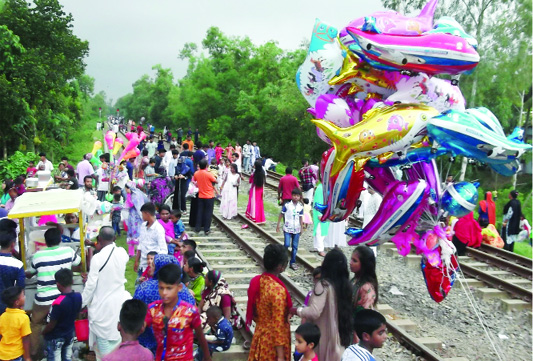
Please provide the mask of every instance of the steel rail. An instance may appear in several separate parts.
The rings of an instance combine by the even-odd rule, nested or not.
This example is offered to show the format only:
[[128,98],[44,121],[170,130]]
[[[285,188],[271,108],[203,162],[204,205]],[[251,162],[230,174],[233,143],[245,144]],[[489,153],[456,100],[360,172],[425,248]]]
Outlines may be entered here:
[[466,255],[467,255],[477,260],[480,260],[488,264],[493,265],[499,268],[510,272],[530,280],[532,279],[532,269],[519,265],[498,257],[473,248],[467,248]]
[[527,302],[532,302],[532,291],[516,285],[507,281],[491,275],[473,267],[469,266],[465,264],[460,264],[459,266],[462,272],[465,274],[475,278],[495,288],[509,293],[513,296],[521,299]]
[[522,266],[527,267],[531,270],[533,267],[533,259],[525,257],[509,251],[491,246],[486,244],[481,244],[480,250],[486,253],[494,255],[516,263]]

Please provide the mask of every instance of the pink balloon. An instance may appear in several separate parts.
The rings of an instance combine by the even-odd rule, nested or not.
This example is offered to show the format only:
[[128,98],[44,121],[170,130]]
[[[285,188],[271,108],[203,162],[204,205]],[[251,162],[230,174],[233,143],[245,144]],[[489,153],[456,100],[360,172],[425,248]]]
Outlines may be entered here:
[[115,143],[124,144],[124,140],[121,138],[116,138],[115,141]]
[[[415,17],[408,17],[393,11],[384,11],[376,12],[366,17],[359,18],[349,23],[348,27],[364,28],[365,31],[378,31],[384,34],[409,35],[417,35],[430,30],[433,28],[433,17],[437,6],[438,0],[430,0],[421,11],[419,15]],[[342,37],[345,31],[344,28],[339,35]]]
[[396,227],[405,224],[410,218],[413,213],[420,205],[424,196],[427,183],[423,180],[418,181],[402,182],[397,182],[383,195],[383,199],[379,209],[374,217],[359,234],[356,234],[349,242],[350,245],[362,244],[365,243],[374,244],[378,242],[380,238]]
[[110,150],[113,148],[113,144],[116,137],[116,135],[113,131],[109,130],[110,131],[107,131],[104,138],[108,146],[109,151]]
[[124,159],[125,155],[133,149],[137,147],[139,145],[140,141],[140,140],[136,133],[131,133],[130,139],[128,143],[123,151],[120,156],[118,162],[120,163],[121,160]]
[[136,136],[136,133],[128,132],[124,134],[126,135],[125,136],[127,140],[131,140],[131,139],[135,133]]
[[140,141],[144,140],[147,136],[145,132],[141,132],[141,135],[139,137]]
[[432,161],[426,162],[422,161],[417,163],[410,164],[410,168],[404,169],[408,180],[412,180],[423,179],[427,182],[428,186],[428,194],[433,202],[429,201],[431,206],[429,210],[432,215],[436,216],[438,212],[437,204],[439,201],[443,191],[442,188],[439,174],[435,159],[430,160]]
[[370,167],[367,162],[364,168],[366,178],[366,182],[376,191],[382,195],[388,191],[393,184],[397,182],[397,180],[394,175],[390,168],[374,168]]
[[410,232],[402,233],[404,232],[399,232],[392,237],[391,241],[396,245],[398,252],[401,256],[405,256],[410,253],[411,249],[411,244],[413,244],[419,237],[417,233],[411,230]]

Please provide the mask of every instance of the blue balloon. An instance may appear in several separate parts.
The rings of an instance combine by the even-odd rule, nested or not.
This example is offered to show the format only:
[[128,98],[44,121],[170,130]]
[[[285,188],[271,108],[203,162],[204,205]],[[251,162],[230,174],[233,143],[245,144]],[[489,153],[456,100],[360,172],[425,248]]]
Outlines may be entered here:
[[478,193],[477,188],[479,183],[460,182],[449,186],[446,189],[441,199],[442,208],[451,215],[457,217],[463,217],[474,210],[478,201]]

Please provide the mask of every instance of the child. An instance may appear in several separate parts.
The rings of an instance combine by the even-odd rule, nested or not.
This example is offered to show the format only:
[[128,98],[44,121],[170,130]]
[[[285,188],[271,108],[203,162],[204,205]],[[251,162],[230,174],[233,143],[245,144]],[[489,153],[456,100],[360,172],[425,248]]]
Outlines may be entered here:
[[159,270],[158,275],[159,292],[161,299],[152,303],[149,305],[145,320],[146,327],[152,327],[157,343],[156,360],[172,360],[174,359],[193,360],[193,329],[198,340],[204,356],[203,361],[211,361],[209,350],[201,325],[201,320],[197,307],[179,300],[178,294],[181,290],[183,286],[181,283],[181,270],[179,266],[175,264],[169,264],[164,266]]
[[111,211],[112,226],[117,236],[121,236],[120,228],[121,216],[121,212],[123,208],[123,205],[121,201],[121,195],[120,190],[119,188],[119,193],[114,193],[113,195],[113,199]]
[[193,251],[195,255],[196,251],[197,245],[195,241],[191,239],[184,239],[181,244],[181,252],[183,255],[188,251]]
[[174,249],[172,253],[177,259],[181,266],[183,262],[183,257],[181,251],[181,243],[184,239],[188,239],[188,236],[185,231],[185,227],[181,219],[181,212],[178,210],[172,210],[170,215],[170,219],[174,225],[174,235],[173,239],[169,245],[169,254],[170,252],[170,247],[174,245]]
[[73,278],[73,274],[71,269],[63,268],[56,272],[54,276],[58,290],[62,293],[53,301],[48,317],[48,323],[42,332],[45,340],[47,356],[47,361],[66,361],[72,353],[73,340],[74,336],[74,322],[81,309],[82,301],[81,294],[72,290]]
[[165,231],[165,240],[167,244],[168,250],[168,254],[173,255],[174,253],[175,244],[171,243],[174,238],[174,223],[170,219],[171,211],[169,205],[164,204],[159,207],[159,215],[160,217],[158,221],[162,226]]
[[184,270],[190,278],[190,281],[188,287],[194,294],[195,299],[198,305],[200,304],[201,298],[201,293],[205,287],[205,278],[203,274],[203,270],[206,264],[198,258],[194,257],[188,259],[183,268]]
[[131,299],[124,302],[121,309],[119,318],[118,329],[121,335],[121,344],[112,352],[103,357],[103,361],[120,361],[125,360],[148,361],[153,361],[154,357],[150,350],[140,345],[138,339],[139,335],[143,333],[145,328],[144,322],[147,312],[147,306],[142,300]]
[[343,354],[342,361],[375,361],[375,359],[372,355],[373,349],[382,347],[387,338],[386,321],[383,315],[376,311],[372,310],[362,310],[357,314],[357,318],[354,321],[354,330],[359,338],[360,340],[359,344],[355,344],[348,347]]
[[318,344],[321,336],[320,329],[315,324],[311,323],[304,323],[297,328],[295,332],[295,350],[302,356],[298,359],[295,358],[295,361],[318,361],[318,357],[314,351],[314,349]]
[[[185,271],[185,266],[186,266],[189,259],[193,259],[197,256],[194,250],[189,250],[182,253],[183,255],[182,276],[182,282],[189,288],[190,278],[188,275]],[[194,292],[190,291],[191,294],[194,298]]]
[[38,170],[34,165],[34,161],[29,161],[28,164],[28,166],[26,170],[26,177],[29,178],[35,177]]
[[147,267],[142,274],[138,281],[139,284],[145,281],[150,280],[153,278],[155,267],[155,262],[154,264],[155,257],[158,253],[154,251],[152,251],[147,254]]
[[303,219],[304,229],[308,229],[308,225],[313,225],[313,220],[311,214],[312,209],[308,198],[304,198],[303,201],[304,205],[303,206],[303,212],[304,210]]
[[[0,271],[2,282],[0,282],[0,292],[3,291],[5,286],[14,286],[25,287],[25,276],[23,264],[21,261],[12,256],[12,251],[14,250],[17,239],[17,235],[15,230],[17,226],[13,220],[6,219],[1,221],[6,225],[0,233]],[[0,314],[4,313],[6,306],[0,299]]]
[[283,205],[278,220],[276,232],[279,232],[280,222],[283,217],[284,219],[283,231],[284,233],[284,246],[288,249],[292,245],[292,249],[290,261],[290,268],[294,270],[298,270],[298,266],[296,263],[296,257],[300,235],[303,224],[303,207],[300,201],[302,196],[300,189],[294,188],[292,192],[292,201]]
[[150,189],[150,182],[154,180],[157,175],[155,169],[156,160],[154,158],[150,158],[148,166],[144,169],[144,175],[146,187],[146,189]]
[[217,162],[215,158],[214,157],[211,161],[208,171],[216,178],[218,178],[219,171],[218,169]]
[[[230,348],[233,338],[233,328],[227,319],[223,316],[222,311],[218,306],[211,306],[206,312],[208,325],[211,327],[212,340],[207,340],[210,354],[214,352],[220,352],[228,350]],[[202,360],[202,353],[200,349],[194,360],[198,361]]]
[[22,361],[22,355],[26,361],[31,361],[30,352],[30,340],[29,336],[31,333],[29,318],[23,309],[25,302],[25,295],[23,287],[16,286],[5,289],[2,294],[2,302],[7,305],[6,311],[0,316],[0,360],[18,360]]

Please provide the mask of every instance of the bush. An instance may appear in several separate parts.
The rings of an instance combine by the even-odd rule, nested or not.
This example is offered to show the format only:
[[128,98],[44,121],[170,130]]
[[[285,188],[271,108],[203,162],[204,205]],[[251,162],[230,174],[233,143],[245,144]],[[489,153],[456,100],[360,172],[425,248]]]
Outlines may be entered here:
[[26,174],[26,170],[28,166],[29,161],[34,161],[36,165],[38,161],[38,156],[32,152],[23,153],[19,151],[17,151],[6,160],[0,160],[0,175],[1,179],[13,179],[20,175]]

